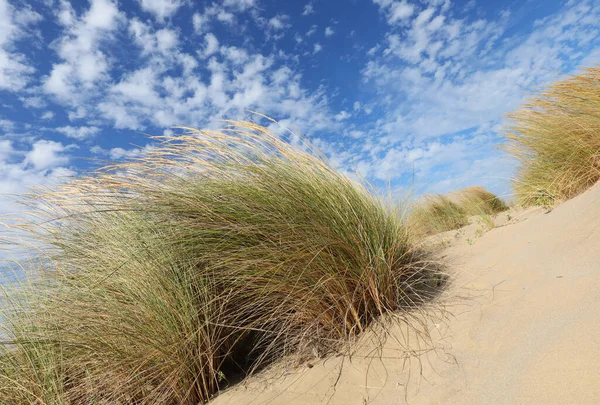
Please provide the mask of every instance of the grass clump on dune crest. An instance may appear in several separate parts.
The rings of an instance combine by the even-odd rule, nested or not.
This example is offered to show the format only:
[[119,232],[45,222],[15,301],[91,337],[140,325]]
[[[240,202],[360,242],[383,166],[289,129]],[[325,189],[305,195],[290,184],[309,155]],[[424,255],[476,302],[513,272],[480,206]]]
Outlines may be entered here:
[[520,163],[513,185],[518,202],[523,205],[552,205],[560,201],[574,197],[594,184],[600,179],[600,67],[587,68],[582,73],[554,83],[538,96],[532,98],[524,107],[508,116],[511,122],[506,132],[508,141],[504,148]]
[[414,231],[415,235],[422,236],[437,234],[446,231],[460,228],[468,224],[469,217],[466,211],[462,206],[445,195],[436,194],[434,195],[426,195],[416,202],[409,215],[409,222],[411,227]]
[[420,236],[426,236],[460,228],[469,224],[470,217],[475,216],[486,218],[508,209],[505,203],[495,195],[484,188],[479,186],[473,186],[444,195],[440,194],[426,195],[416,202],[409,213],[409,222],[414,234]]
[[415,250],[399,214],[360,185],[338,173],[316,157],[295,148],[256,124],[233,122],[222,132],[187,130],[186,135],[161,137],[161,144],[142,157],[70,183],[53,192],[30,196],[29,203],[43,222],[32,228],[34,238],[46,244],[46,256],[25,272],[32,281],[18,289],[14,285],[3,303],[4,344],[0,348],[0,397],[12,403],[115,404],[194,404],[206,402],[228,380],[242,377],[286,355],[334,351],[367,328],[378,317],[414,307],[432,296],[440,276],[423,254]]

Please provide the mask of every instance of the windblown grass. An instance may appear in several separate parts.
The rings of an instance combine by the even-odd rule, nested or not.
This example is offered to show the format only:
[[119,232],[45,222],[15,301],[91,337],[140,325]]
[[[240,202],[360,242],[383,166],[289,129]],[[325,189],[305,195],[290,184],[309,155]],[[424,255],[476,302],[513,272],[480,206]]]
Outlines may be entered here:
[[107,168],[50,192],[32,194],[27,201],[41,221],[30,229],[35,240],[45,243],[47,256],[23,270],[30,280],[19,288],[11,284],[2,306],[5,342],[0,348],[0,398],[12,404],[191,404],[204,403],[229,380],[239,379],[284,356],[337,351],[382,315],[410,316],[408,310],[435,296],[440,277],[429,259],[411,246],[409,234],[399,214],[365,188],[333,170],[321,160],[294,147],[255,124],[234,122],[223,132],[187,130],[185,135],[158,138],[160,146],[135,161]]
[[426,195],[416,202],[410,211],[409,222],[414,234],[418,236],[426,236],[460,228],[469,224],[470,218],[474,216],[480,216],[486,223],[490,222],[491,216],[503,211],[508,208],[504,202],[483,187],[473,186],[444,195],[440,194]]
[[540,95],[532,98],[523,108],[509,115],[511,123],[506,132],[508,140],[505,148],[520,164],[514,182],[514,189],[518,202],[522,205],[552,205],[557,202],[571,198],[584,191],[600,179],[600,67],[587,68],[580,74],[554,83]]

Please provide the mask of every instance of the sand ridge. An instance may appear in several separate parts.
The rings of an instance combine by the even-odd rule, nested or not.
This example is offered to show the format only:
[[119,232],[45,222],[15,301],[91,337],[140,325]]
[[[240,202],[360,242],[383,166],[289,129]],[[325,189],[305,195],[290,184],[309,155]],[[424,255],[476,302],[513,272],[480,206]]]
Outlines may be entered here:
[[286,373],[266,371],[224,392],[214,400],[213,404],[328,404],[332,405],[355,404],[507,404],[600,404],[600,237],[600,186],[596,185],[585,193],[550,210],[536,209],[517,214],[515,220],[476,237],[470,232],[460,233],[443,253],[457,275],[450,293],[458,297],[449,308],[454,314],[447,321],[432,325],[435,351],[416,358],[404,359],[400,343],[390,338],[380,353],[372,353],[367,350],[352,358],[340,356],[312,362],[313,367],[303,367]]

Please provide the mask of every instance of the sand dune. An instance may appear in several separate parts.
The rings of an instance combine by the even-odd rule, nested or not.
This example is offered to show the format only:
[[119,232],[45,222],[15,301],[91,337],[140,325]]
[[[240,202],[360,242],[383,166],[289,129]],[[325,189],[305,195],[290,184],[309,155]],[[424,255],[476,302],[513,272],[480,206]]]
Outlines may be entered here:
[[[546,213],[542,208],[509,214],[515,216],[509,223],[478,236],[472,228],[446,236],[445,243],[451,245],[442,252],[456,273],[447,308],[454,316],[433,326],[434,351],[417,358],[403,359],[401,345],[390,338],[380,353],[370,353],[367,346],[353,357],[337,357],[315,361],[311,365],[283,373],[276,369],[266,371],[222,393],[213,403],[220,404],[417,404],[599,404],[600,397],[600,185]],[[396,328],[396,335],[401,336],[402,328]],[[418,349],[414,340],[409,342],[414,349]]]

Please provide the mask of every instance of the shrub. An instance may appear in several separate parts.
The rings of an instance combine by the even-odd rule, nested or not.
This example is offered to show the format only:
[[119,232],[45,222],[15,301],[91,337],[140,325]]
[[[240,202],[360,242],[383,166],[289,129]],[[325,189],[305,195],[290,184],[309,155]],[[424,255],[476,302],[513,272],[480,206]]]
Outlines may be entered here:
[[425,256],[411,246],[409,235],[397,212],[360,185],[338,173],[311,154],[295,148],[256,124],[234,122],[222,132],[187,130],[187,135],[160,137],[160,145],[139,158],[69,183],[54,191],[29,195],[29,204],[41,220],[31,229],[34,240],[44,244],[46,255],[24,271],[31,281],[20,288],[12,285],[3,305],[6,340],[0,351],[0,396],[10,403],[119,404],[194,404],[206,402],[226,381],[241,378],[288,354],[303,356],[308,350],[322,353],[338,350],[380,316],[412,308],[434,295],[440,276]]
[[514,189],[518,202],[523,205],[551,205],[559,201],[571,198],[584,191],[600,179],[600,67],[587,69],[575,76],[556,82],[539,95],[534,97],[521,109],[509,115],[510,123],[506,131],[507,143],[504,148],[519,161],[519,166],[514,182]]

